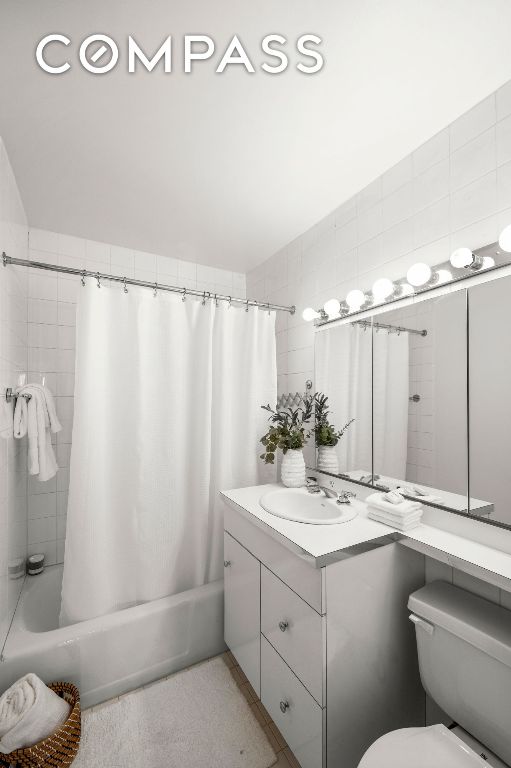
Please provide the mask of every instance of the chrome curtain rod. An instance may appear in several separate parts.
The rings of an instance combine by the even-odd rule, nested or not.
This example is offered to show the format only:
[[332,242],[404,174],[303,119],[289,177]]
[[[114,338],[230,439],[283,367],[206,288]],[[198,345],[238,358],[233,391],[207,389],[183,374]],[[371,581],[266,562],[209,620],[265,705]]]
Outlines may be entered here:
[[289,306],[274,304],[270,302],[260,302],[255,300],[238,298],[207,291],[200,290],[140,280],[81,269],[9,257],[3,251],[2,258],[4,267],[8,265],[23,266],[66,274],[76,275],[83,278],[91,277],[97,280],[107,280],[121,283],[125,285],[132,285],[150,288],[155,291],[165,291],[180,294],[185,298],[189,296],[195,296],[203,299],[203,304],[207,300],[224,301],[245,306],[247,311],[249,307],[259,307],[263,309],[287,312],[293,315],[296,310],[295,306]]
[[370,327],[378,329],[385,329],[389,331],[389,334],[393,332],[398,333],[404,332],[418,335],[423,336],[427,336],[427,330],[420,330],[376,322],[372,322],[369,320],[360,320],[352,322],[353,325],[357,324],[366,327]]

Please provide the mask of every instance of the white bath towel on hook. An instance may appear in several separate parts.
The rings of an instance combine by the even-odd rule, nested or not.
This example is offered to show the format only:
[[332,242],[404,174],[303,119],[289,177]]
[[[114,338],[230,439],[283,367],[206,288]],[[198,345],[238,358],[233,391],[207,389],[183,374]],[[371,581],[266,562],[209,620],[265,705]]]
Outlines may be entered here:
[[26,397],[18,397],[14,414],[14,436],[19,439],[28,433],[29,449],[29,474],[38,476],[39,480],[43,482],[49,480],[56,474],[58,467],[51,441],[51,432],[58,433],[62,428],[57,416],[52,393],[45,387],[38,384],[30,384],[22,387],[18,391],[18,395],[26,394],[31,396],[27,403]]

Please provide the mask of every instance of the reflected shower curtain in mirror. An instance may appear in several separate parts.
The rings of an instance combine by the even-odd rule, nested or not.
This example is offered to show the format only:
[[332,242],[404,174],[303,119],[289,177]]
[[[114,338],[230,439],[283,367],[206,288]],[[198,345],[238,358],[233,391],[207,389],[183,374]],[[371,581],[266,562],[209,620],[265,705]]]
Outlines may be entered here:
[[72,623],[199,586],[222,576],[223,523],[219,490],[260,483],[263,471],[258,442],[266,427],[266,415],[259,405],[276,401],[275,315],[264,310],[231,308],[224,302],[202,302],[162,292],[155,297],[148,289],[131,288],[126,295],[120,288],[90,283],[80,290],[77,317],[75,407],[61,613],[61,624]]
[[409,386],[409,333],[399,334],[373,330],[373,403],[374,423],[373,427],[374,455],[374,470],[377,474],[401,480],[406,478],[408,432]]
[[370,330],[364,331],[361,325],[351,324],[331,328],[316,335],[315,342],[315,355],[316,389],[328,395],[332,421],[338,429],[354,417],[355,421],[336,446],[340,473],[352,472],[356,477],[370,473],[372,464],[371,421],[371,366],[372,358]]

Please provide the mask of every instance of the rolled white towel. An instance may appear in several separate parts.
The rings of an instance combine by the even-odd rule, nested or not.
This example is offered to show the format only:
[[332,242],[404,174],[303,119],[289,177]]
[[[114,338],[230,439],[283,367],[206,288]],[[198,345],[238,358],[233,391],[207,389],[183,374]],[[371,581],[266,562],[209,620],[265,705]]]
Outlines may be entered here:
[[406,531],[417,527],[420,523],[422,515],[422,511],[414,513],[414,515],[407,518],[392,518],[388,515],[373,508],[369,508],[368,517],[379,522],[402,531]]
[[47,737],[68,719],[71,709],[70,704],[45,685],[35,674],[29,673],[11,686],[0,698],[0,752],[7,754],[17,749],[28,747]]
[[397,504],[385,500],[382,493],[373,493],[365,499],[367,505],[385,512],[387,511],[393,514],[397,514],[404,515],[416,510],[421,509],[421,504],[417,502],[406,500]]

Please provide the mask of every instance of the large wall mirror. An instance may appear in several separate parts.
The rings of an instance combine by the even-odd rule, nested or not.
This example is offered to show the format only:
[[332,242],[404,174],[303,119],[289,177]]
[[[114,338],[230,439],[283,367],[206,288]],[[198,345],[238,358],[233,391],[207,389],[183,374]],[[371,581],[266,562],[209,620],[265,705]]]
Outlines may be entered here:
[[[508,467],[511,454],[511,348],[506,331],[509,325],[507,297],[511,291],[511,276],[428,299],[362,319],[322,328],[315,336],[315,364],[316,388],[329,396],[332,421],[340,428],[353,417],[354,422],[336,446],[340,475],[371,486],[402,489],[407,496],[448,511],[473,515],[485,521],[511,526],[511,474]],[[502,343],[494,345],[497,334]]]

